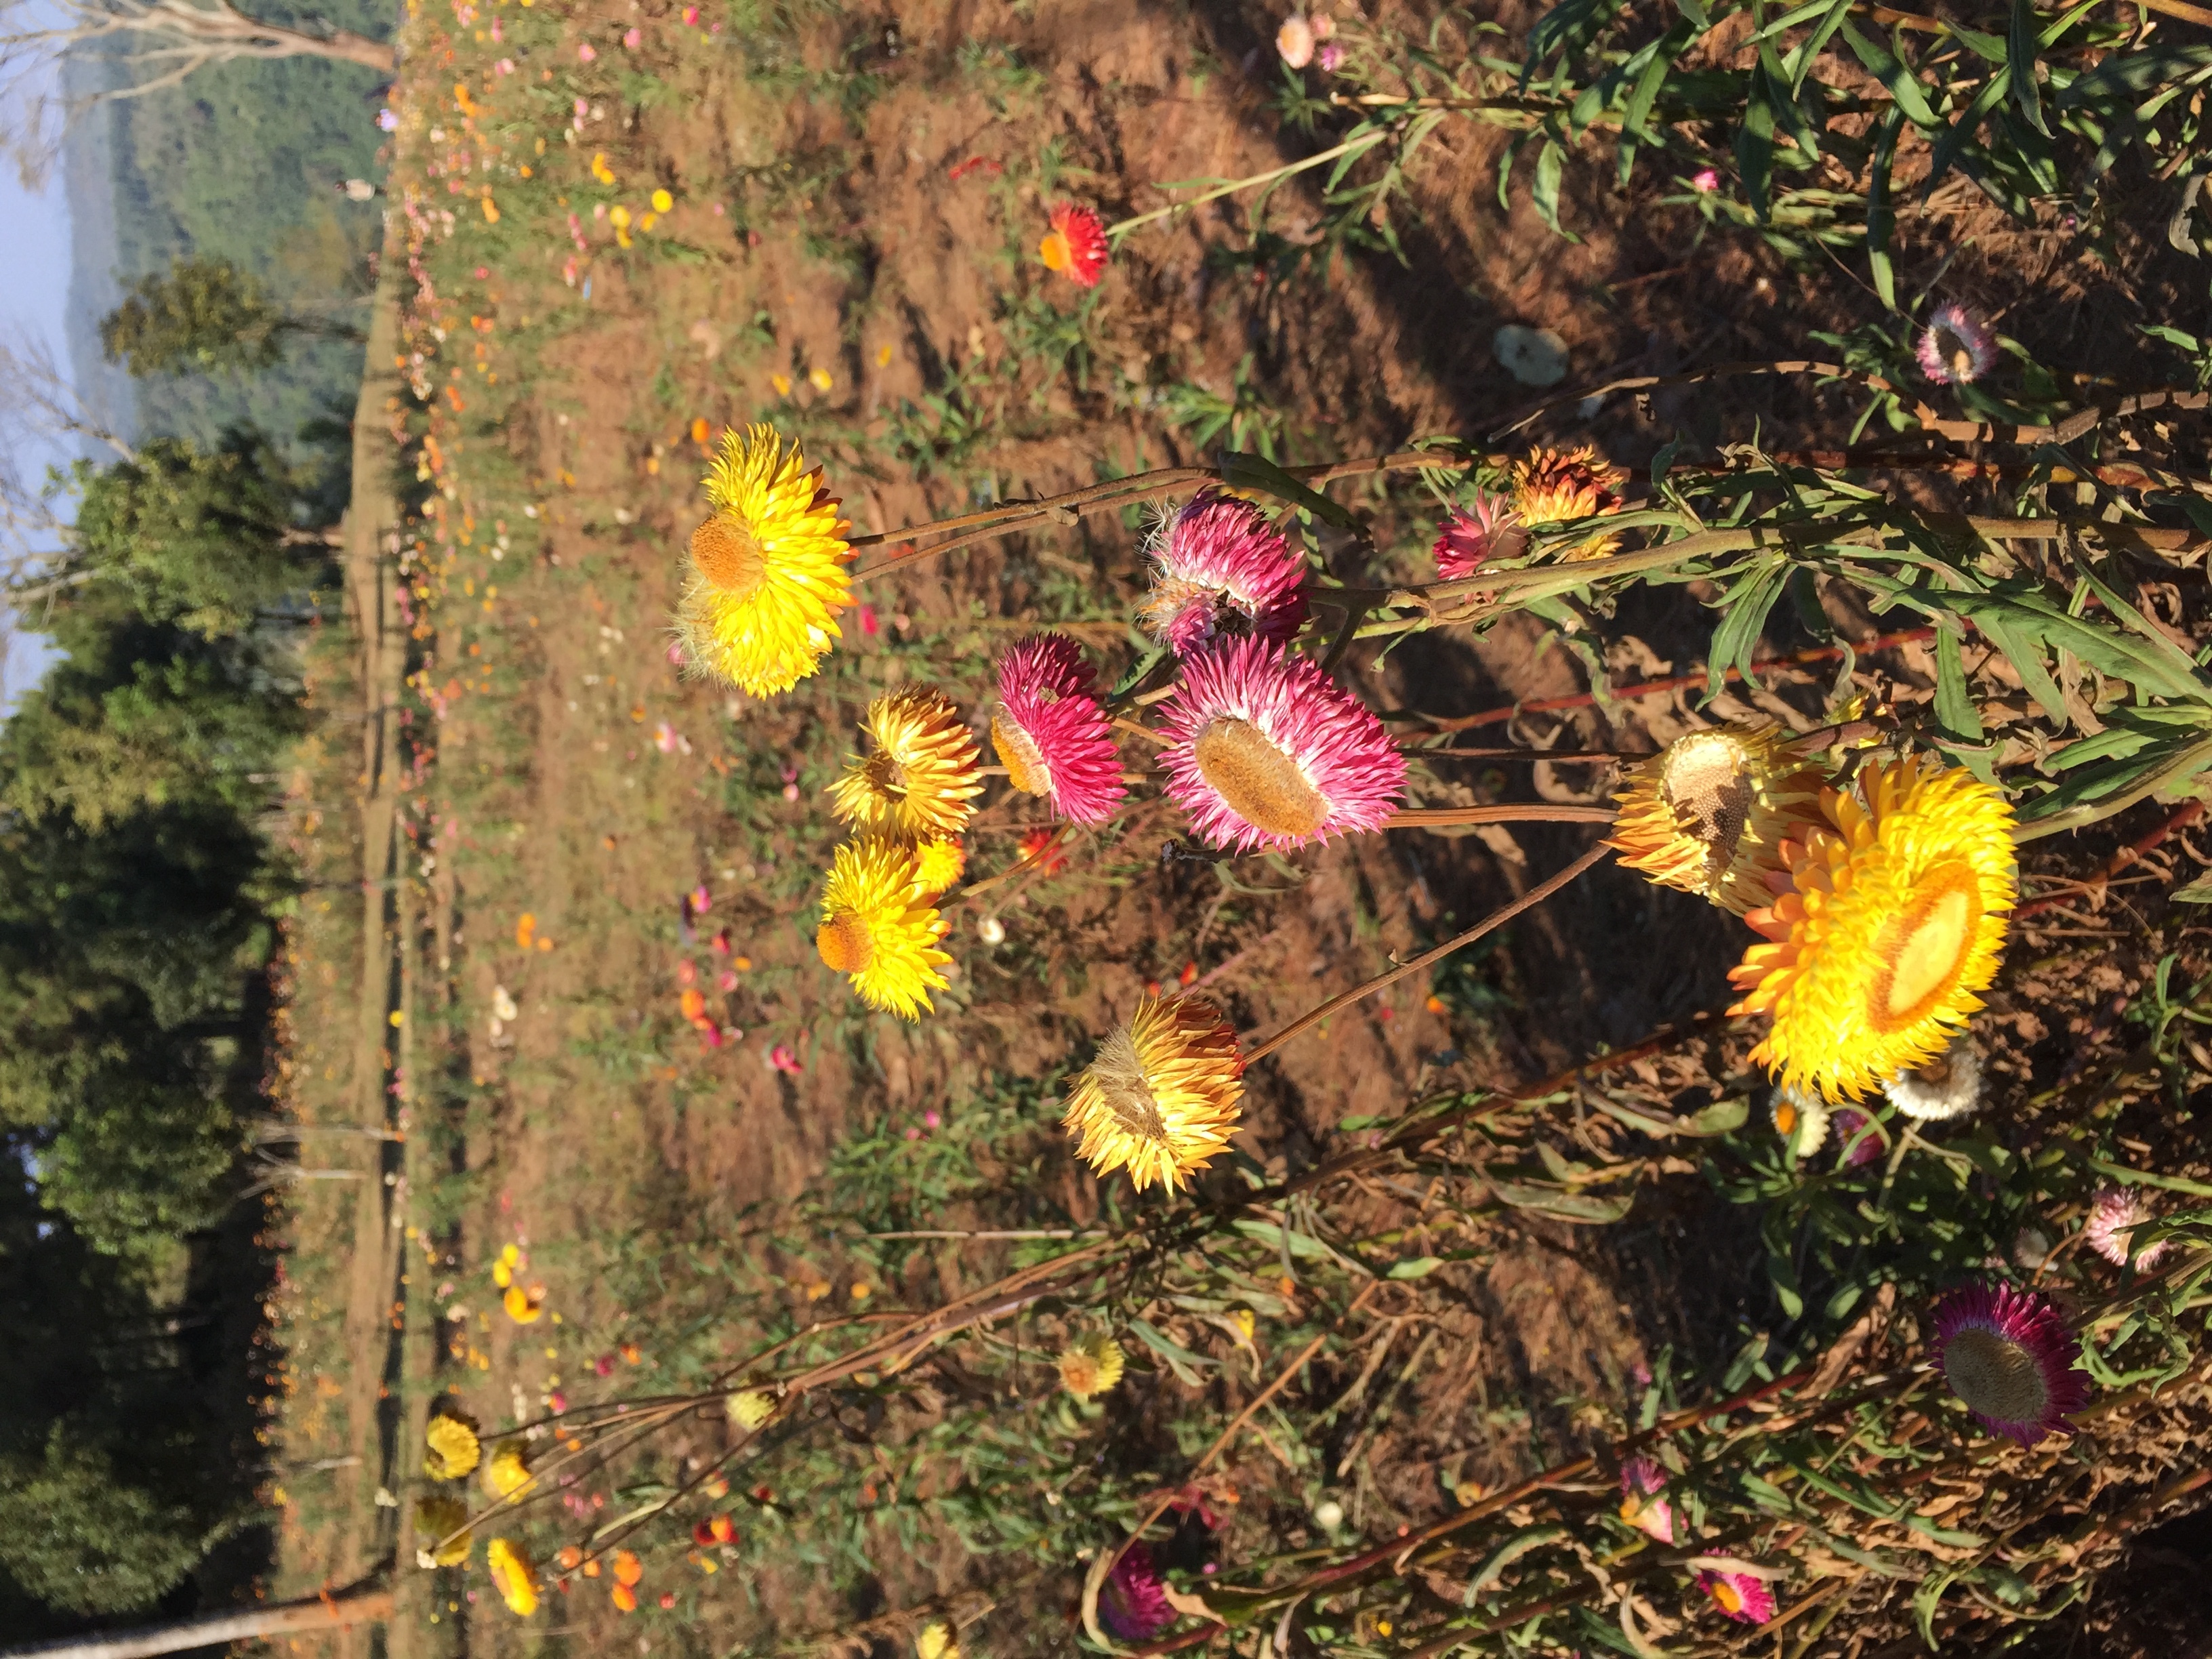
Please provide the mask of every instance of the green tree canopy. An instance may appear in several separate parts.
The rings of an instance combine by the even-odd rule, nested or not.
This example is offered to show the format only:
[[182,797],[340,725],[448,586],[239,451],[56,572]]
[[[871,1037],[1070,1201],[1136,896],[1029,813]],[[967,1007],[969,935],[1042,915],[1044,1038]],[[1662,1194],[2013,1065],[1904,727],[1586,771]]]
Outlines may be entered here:
[[183,1579],[204,1553],[208,1541],[189,1504],[148,1484],[142,1442],[129,1458],[118,1456],[77,1424],[66,1418],[54,1423],[38,1451],[0,1455],[0,1565],[25,1590],[52,1607],[81,1614],[122,1612],[148,1606]]

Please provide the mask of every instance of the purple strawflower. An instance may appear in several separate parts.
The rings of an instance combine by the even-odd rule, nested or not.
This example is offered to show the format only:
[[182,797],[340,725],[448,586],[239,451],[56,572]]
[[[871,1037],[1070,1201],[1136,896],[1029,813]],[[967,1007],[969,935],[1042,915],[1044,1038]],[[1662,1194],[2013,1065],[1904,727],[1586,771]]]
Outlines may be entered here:
[[2131,1244],[2135,1231],[2152,1218],[2140,1195],[2130,1188],[2107,1187],[2097,1192],[2084,1228],[2084,1242],[2091,1250],[2116,1266],[2128,1266],[2131,1256],[2137,1270],[2150,1270],[2166,1253],[2166,1244],[2163,1239],[2137,1249]]
[[1944,1297],[1932,1311],[1936,1334],[1932,1352],[1948,1384],[1987,1429],[2031,1446],[2051,1433],[2071,1432],[2063,1418],[2085,1407],[2090,1396],[2086,1377],[2078,1369],[2080,1346],[2047,1297],[1999,1284],[1964,1288]]
[[1139,1643],[1151,1641],[1174,1623],[1177,1615],[1167,1598],[1164,1578],[1147,1545],[1140,1541],[1131,1544],[1116,1562],[1101,1589],[1097,1605],[1102,1621],[1109,1632],[1120,1640]]
[[1735,1621],[1760,1626],[1774,1618],[1778,1608],[1773,1593],[1765,1581],[1752,1574],[1702,1570],[1697,1573],[1696,1583],[1726,1615]]
[[1478,492],[1469,507],[1455,507],[1440,526],[1432,550],[1440,579],[1453,581],[1473,574],[1489,560],[1516,557],[1525,548],[1528,536],[1507,497]]
[[1834,1109],[1832,1119],[1835,1133],[1844,1151],[1844,1167],[1856,1167],[1874,1162],[1883,1157],[1887,1144],[1877,1121],[1864,1112],[1853,1107],[1838,1107]]
[[1671,1545],[1675,1541],[1674,1522],[1670,1502],[1659,1495],[1667,1485],[1664,1469],[1652,1458],[1640,1453],[1625,1461],[1620,1479],[1624,1498],[1620,1511],[1623,1519],[1659,1542]]
[[1941,384],[1970,383],[1985,374],[1993,362],[1996,345],[1986,325],[1964,306],[1948,301],[1935,312],[1917,343],[1916,356],[1928,379]]

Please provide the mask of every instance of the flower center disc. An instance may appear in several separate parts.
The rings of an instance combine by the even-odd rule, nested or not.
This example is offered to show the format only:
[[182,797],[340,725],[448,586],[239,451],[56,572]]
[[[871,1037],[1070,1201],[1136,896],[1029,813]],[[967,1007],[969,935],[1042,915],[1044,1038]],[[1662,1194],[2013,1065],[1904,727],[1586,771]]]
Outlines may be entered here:
[[1717,1581],[1713,1586],[1713,1599],[1724,1612],[1732,1614],[1741,1612],[1745,1605],[1744,1597],[1734,1584],[1724,1578]]
[[1934,889],[1884,926],[1875,948],[1881,964],[1870,987],[1868,1011],[1875,1029],[1887,1032],[1898,1030],[1922,1018],[1955,982],[1983,914],[1976,876],[1965,864],[1953,863],[1930,872],[1923,886]]
[[692,559],[704,580],[720,592],[738,599],[750,599],[765,583],[766,559],[757,540],[744,526],[720,514],[702,524],[692,534],[690,548]]
[[889,805],[896,807],[905,801],[908,793],[908,781],[904,770],[895,756],[887,750],[878,750],[864,763],[863,775],[871,790]]
[[1705,848],[1705,878],[1709,887],[1726,873],[1749,818],[1753,800],[1750,771],[1742,763],[1741,747],[1735,739],[1723,734],[1707,740],[1692,738],[1681,744],[1666,769],[1662,787],[1668,805],[1692,818],[1692,836]]
[[1018,790],[1035,796],[1045,796],[1050,792],[1049,769],[1035,739],[1016,722],[993,716],[990,730],[993,745],[1002,764],[1006,768],[1010,782]]
[[1090,1072],[1104,1104],[1127,1133],[1158,1146],[1168,1141],[1168,1129],[1146,1078],[1134,1044],[1126,1029],[1116,1029],[1103,1042]]
[[846,912],[823,923],[817,933],[817,951],[823,961],[835,971],[849,974],[863,972],[875,961],[876,947],[870,930],[859,915]]
[[1201,775],[1240,818],[1273,835],[1303,837],[1313,835],[1328,819],[1328,803],[1291,757],[1269,740],[1254,723],[1224,716],[1213,720],[1196,737],[1193,754]]
[[1047,268],[1056,272],[1068,270],[1073,262],[1069,244],[1062,234],[1055,230],[1048,233],[1042,240],[1040,245],[1040,257]]
[[1946,1377],[1967,1404],[1990,1419],[2001,1422],[2031,1423],[2040,1420],[2049,1395],[2036,1359],[2025,1346],[1984,1328],[1969,1328],[1957,1332],[1945,1346],[1942,1365]]

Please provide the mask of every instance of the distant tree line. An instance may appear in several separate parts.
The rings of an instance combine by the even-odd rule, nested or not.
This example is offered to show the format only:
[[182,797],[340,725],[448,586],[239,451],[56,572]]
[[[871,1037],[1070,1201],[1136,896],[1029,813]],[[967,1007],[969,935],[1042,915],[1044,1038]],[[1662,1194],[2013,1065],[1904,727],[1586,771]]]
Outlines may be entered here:
[[[257,1256],[258,1208],[240,1206],[246,1129],[258,1111],[276,910],[290,884],[266,833],[276,775],[305,724],[297,666],[302,626],[336,574],[309,484],[262,436],[239,431],[214,448],[157,437],[109,465],[79,462],[68,481],[76,507],[66,549],[23,580],[15,597],[22,627],[50,638],[58,657],[0,726],[0,1129],[11,1156],[0,1162],[0,1630],[27,1635],[62,1632],[93,1616],[153,1608],[248,1516],[256,1455],[250,1334],[269,1264]],[[208,303],[184,324],[142,284],[135,337],[152,363],[189,368],[237,348],[236,313]],[[221,289],[187,272],[202,300]]]

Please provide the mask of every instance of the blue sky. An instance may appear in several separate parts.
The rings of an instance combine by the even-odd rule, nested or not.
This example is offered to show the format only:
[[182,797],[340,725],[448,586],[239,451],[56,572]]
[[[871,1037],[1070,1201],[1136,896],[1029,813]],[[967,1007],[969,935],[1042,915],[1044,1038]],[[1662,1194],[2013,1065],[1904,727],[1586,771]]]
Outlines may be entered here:
[[[11,166],[0,161],[0,336],[45,343],[58,364],[69,365],[64,326],[70,266],[70,225],[61,179],[63,170],[56,167],[44,193],[27,193]],[[34,640],[21,639],[9,626],[0,638],[6,656],[0,665],[0,700],[11,701],[41,672],[44,654]]]

